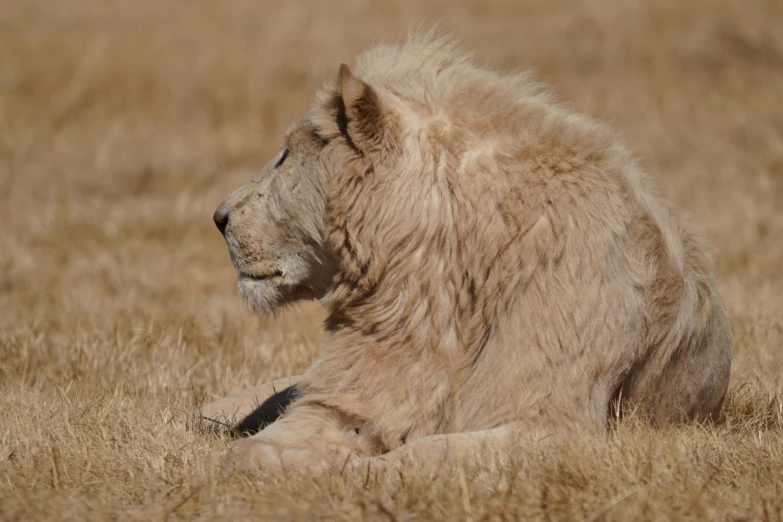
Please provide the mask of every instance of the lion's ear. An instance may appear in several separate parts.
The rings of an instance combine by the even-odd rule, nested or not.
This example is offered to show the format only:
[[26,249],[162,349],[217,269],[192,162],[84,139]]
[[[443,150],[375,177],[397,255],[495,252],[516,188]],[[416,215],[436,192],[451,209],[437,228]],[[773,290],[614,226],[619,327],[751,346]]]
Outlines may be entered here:
[[340,64],[338,79],[338,90],[344,112],[343,116],[338,114],[338,125],[340,129],[362,153],[388,153],[396,147],[389,141],[394,139],[391,132],[389,115],[385,113],[384,108],[376,91],[372,87],[353,75],[346,64]]

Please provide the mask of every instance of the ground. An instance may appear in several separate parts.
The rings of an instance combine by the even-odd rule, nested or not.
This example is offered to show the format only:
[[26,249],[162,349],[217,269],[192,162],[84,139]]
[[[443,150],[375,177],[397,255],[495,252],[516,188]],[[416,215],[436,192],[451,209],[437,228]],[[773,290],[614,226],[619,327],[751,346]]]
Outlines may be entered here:
[[[485,0],[274,2],[255,0],[195,1],[2,0],[0,18],[0,519],[182,519],[201,518],[477,520],[501,518],[591,520],[672,519],[782,520],[783,516],[783,102],[783,4],[776,0],[598,0],[593,2]],[[377,37],[398,38],[408,27],[440,20],[484,61],[503,69],[535,68],[569,105],[612,124],[656,178],[662,191],[703,230],[713,249],[735,340],[733,374],[724,417],[714,426],[652,429],[632,420],[598,440],[575,433],[571,444],[519,447],[510,455],[488,455],[481,465],[384,475],[224,477],[218,468],[228,440],[187,430],[184,419],[190,408],[238,389],[304,370],[318,353],[323,312],[314,303],[265,319],[243,309],[225,246],[210,217],[217,204],[279,149],[284,128],[307,109],[316,88]]]

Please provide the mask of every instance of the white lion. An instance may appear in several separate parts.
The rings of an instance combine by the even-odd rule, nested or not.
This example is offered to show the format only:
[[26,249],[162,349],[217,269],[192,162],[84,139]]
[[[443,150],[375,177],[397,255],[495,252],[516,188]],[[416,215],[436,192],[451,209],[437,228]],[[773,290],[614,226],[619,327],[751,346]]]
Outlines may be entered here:
[[[424,457],[440,458],[453,446],[469,451],[479,443],[503,441],[510,432],[568,434],[574,429],[603,433],[613,404],[644,411],[654,423],[709,418],[718,412],[728,387],[731,359],[731,331],[716,287],[712,264],[696,236],[660,198],[629,153],[603,127],[560,106],[526,74],[502,74],[478,67],[447,40],[416,36],[399,46],[377,45],[360,56],[353,71],[341,65],[337,81],[321,90],[312,109],[286,134],[284,151],[222,203],[213,216],[226,240],[239,277],[238,290],[252,307],[267,312],[299,299],[320,299],[329,312],[322,355],[303,376],[245,391],[204,408],[204,418],[249,413],[256,401],[271,400],[247,422],[264,427],[257,435],[234,442],[226,458],[227,466],[251,470],[330,467],[413,451]],[[288,408],[278,419],[276,406]]]

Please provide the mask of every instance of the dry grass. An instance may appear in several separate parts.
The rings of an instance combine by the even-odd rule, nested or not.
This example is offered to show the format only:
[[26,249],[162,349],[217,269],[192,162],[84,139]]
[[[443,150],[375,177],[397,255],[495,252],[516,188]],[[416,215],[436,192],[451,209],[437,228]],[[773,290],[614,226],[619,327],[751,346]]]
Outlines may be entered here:
[[[101,0],[1,0],[0,5],[0,510],[1,519],[333,518],[438,519],[522,518],[587,520],[672,519],[782,520],[783,510],[783,150],[783,6],[778,0],[599,0],[594,2],[483,0],[476,1],[316,2]],[[187,431],[182,418],[191,407],[236,389],[305,369],[318,352],[321,311],[312,304],[274,318],[257,318],[242,308],[225,247],[209,218],[216,204],[278,148],[283,128],[306,108],[316,87],[378,35],[393,37],[424,19],[440,19],[483,59],[503,68],[536,68],[572,106],[611,122],[631,143],[666,194],[703,229],[713,245],[735,337],[735,365],[725,417],[717,426],[652,430],[630,421],[605,440],[576,436],[566,447],[521,447],[505,458],[497,455],[467,469],[469,498],[463,496],[454,472],[415,470],[400,476],[268,477],[258,481],[220,475],[217,467],[228,441]]]

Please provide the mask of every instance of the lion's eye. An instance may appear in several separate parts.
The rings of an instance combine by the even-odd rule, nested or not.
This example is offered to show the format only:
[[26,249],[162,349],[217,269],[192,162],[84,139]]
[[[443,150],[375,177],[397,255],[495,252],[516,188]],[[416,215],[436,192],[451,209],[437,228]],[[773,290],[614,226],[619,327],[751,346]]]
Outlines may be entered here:
[[287,157],[289,152],[288,149],[284,149],[279,160],[278,161],[275,166],[275,168],[278,168],[283,164]]

